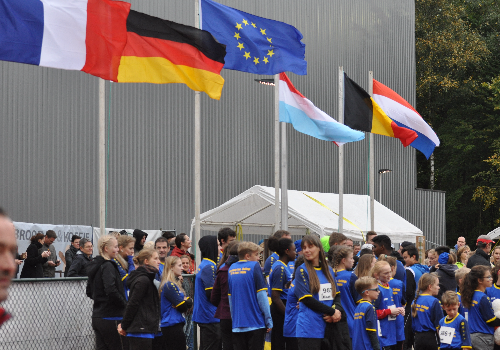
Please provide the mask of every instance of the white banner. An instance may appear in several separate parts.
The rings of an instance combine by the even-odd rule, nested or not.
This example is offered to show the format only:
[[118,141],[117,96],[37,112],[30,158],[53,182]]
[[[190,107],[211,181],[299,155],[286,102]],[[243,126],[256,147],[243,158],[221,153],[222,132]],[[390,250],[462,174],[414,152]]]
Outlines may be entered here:
[[[39,233],[45,234],[47,230],[52,230],[56,232],[57,237],[53,244],[55,248],[58,260],[62,262],[55,270],[64,272],[65,266],[64,261],[65,263],[64,255],[71,243],[71,237],[75,235],[92,240],[93,242],[93,232],[91,226],[67,225],[35,224],[33,223],[14,222],[19,255],[26,251],[31,242],[30,241],[31,237]],[[19,273],[22,271],[23,263],[19,267]],[[63,275],[56,273],[56,277],[63,277]]]

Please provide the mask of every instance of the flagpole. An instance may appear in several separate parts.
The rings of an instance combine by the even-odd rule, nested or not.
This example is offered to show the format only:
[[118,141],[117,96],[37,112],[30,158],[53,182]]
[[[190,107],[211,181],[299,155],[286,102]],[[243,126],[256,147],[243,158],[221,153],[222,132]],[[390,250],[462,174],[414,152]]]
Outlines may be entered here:
[[275,109],[274,124],[274,171],[275,193],[275,231],[280,230],[280,133],[279,110],[279,74],[275,74],[274,78],[275,86],[274,90],[275,94],[274,109]]
[[99,156],[99,207],[100,219],[99,223],[100,231],[100,236],[103,236],[105,233],[106,215],[106,190],[105,186],[106,180],[106,170],[105,163],[106,165],[105,152],[106,147],[105,130],[105,80],[100,78],[99,79],[99,124],[98,122],[99,128],[99,144],[98,148]]
[[[281,230],[288,230],[288,205],[287,166],[287,144],[286,123],[281,121]],[[275,93],[278,97],[278,103],[276,108],[276,101],[275,103],[275,112],[279,121],[279,74],[277,74],[278,79],[278,83],[275,88]]]
[[[338,146],[339,152],[339,187],[338,191],[339,195],[339,213],[338,232],[343,233],[343,205],[344,183],[344,158],[343,145]],[[343,66],[339,66],[339,72],[338,109],[339,114],[338,119],[339,123],[344,124],[344,81]]]
[[[197,246],[200,235],[200,212],[201,204],[200,206],[201,194],[201,144],[200,99],[200,92],[195,90],[194,121],[194,190],[195,228],[192,239],[193,243],[193,251],[197,265],[200,261],[200,258],[196,252],[197,250]],[[199,18],[200,20],[199,11],[199,1],[195,0],[195,28],[200,28]]]
[[[369,141],[369,148],[370,152],[369,157],[370,158],[369,165],[369,183],[370,205],[370,230],[373,231],[375,230],[374,225],[375,218],[374,215],[374,190],[375,182],[374,167],[375,169],[374,160],[375,155],[374,148],[374,134],[370,132]],[[369,71],[369,87],[368,92],[371,97],[373,96],[373,71]]]

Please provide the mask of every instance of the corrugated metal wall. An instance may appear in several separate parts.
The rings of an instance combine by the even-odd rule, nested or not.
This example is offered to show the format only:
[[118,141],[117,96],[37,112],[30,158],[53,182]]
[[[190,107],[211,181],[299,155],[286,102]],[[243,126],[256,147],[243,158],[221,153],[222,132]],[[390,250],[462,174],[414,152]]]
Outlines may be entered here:
[[[0,62],[2,128],[0,132],[0,202],[16,221],[98,225],[97,94],[98,79],[79,72],[72,72]],[[188,231],[194,214],[193,171],[193,117],[194,93],[183,85],[121,84],[107,83],[108,182],[107,227],[175,228],[179,231]],[[337,117],[338,66],[342,65],[349,76],[367,89],[368,71],[374,70],[374,78],[391,87],[411,103],[415,102],[414,6],[413,0],[321,1],[300,1],[226,0],[221,2],[250,13],[290,23],[303,32],[308,64],[308,76],[289,75],[295,86],[325,112]],[[221,101],[212,101],[202,93],[202,212],[214,207],[256,184],[273,186],[273,89],[255,82],[259,76],[224,69],[222,74],[226,80]],[[404,149],[396,139],[375,136],[376,169],[389,168],[393,172],[383,175],[382,203],[432,235],[433,239],[444,241],[444,193],[416,191],[415,150]],[[338,149],[333,145],[298,133],[288,126],[289,163],[289,188],[294,189],[327,192],[338,192]],[[367,194],[368,140],[346,145],[346,193]],[[195,21],[195,1],[135,1],[131,5],[135,10],[190,25]],[[435,208],[432,218],[428,216],[429,207]],[[378,177],[375,194],[378,200]]]

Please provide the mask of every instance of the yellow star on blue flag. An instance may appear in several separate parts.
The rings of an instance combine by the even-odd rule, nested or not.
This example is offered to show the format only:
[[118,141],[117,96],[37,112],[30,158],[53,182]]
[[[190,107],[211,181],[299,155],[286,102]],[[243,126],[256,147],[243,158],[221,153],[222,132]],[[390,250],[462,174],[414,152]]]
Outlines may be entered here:
[[[201,17],[202,29],[209,32],[221,43],[226,45],[225,64],[223,68],[247,72],[256,74],[271,75],[287,71],[300,75],[307,75],[307,63],[305,59],[305,45],[300,40],[304,37],[296,28],[289,24],[253,15],[215,2],[211,0],[201,0]],[[244,56],[240,51],[243,47],[246,51]],[[249,60],[250,56],[255,59]]]

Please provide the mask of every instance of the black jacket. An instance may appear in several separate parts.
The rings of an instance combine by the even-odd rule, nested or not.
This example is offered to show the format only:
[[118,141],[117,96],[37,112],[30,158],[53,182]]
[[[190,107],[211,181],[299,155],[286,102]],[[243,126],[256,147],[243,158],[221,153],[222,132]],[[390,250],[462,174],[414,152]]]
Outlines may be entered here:
[[105,259],[101,256],[97,256],[93,261],[88,264],[87,269],[88,276],[87,291],[86,289],[87,296],[94,300],[93,312],[92,317],[104,318],[107,317],[122,317],[127,302],[123,286],[117,265],[114,261]]
[[38,242],[34,242],[28,246],[27,251],[27,258],[25,259],[23,269],[21,273],[20,278],[43,278],[43,269],[42,265],[48,261],[48,259],[41,256],[39,249],[43,246]]
[[438,270],[433,267],[430,270],[430,272],[436,272],[439,277],[439,283],[440,289],[437,296],[438,300],[440,300],[443,293],[449,290],[456,292],[457,287],[457,283],[455,277],[455,272],[458,268],[458,266],[454,264],[440,264]]
[[72,245],[71,244],[69,248],[65,253],[65,267],[64,276],[67,277],[68,277],[68,273],[73,262],[77,255],[79,251],[80,250],[76,248]]
[[484,252],[484,250],[477,248],[475,254],[470,257],[467,263],[467,268],[471,268],[477,265],[482,265],[486,266],[491,267],[491,265],[489,259],[490,258],[488,254]]
[[85,254],[80,251],[79,251],[72,263],[70,268],[66,275],[68,277],[84,277],[88,276],[87,265],[92,261],[92,257]]
[[130,274],[127,281],[127,286],[130,290],[128,303],[121,324],[124,331],[134,333],[156,333],[159,331],[160,313],[160,302],[157,288],[154,284],[154,280],[158,270],[150,266],[140,266]]

